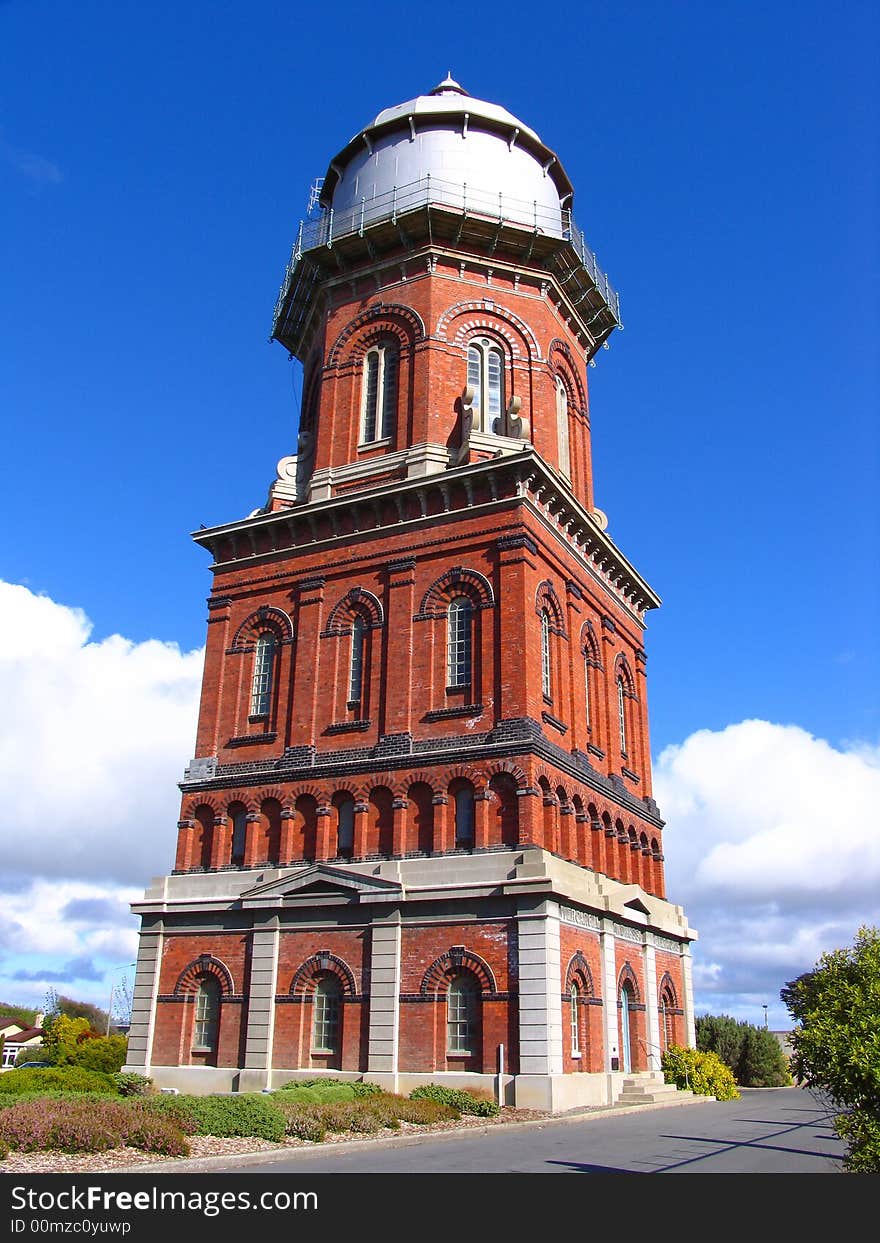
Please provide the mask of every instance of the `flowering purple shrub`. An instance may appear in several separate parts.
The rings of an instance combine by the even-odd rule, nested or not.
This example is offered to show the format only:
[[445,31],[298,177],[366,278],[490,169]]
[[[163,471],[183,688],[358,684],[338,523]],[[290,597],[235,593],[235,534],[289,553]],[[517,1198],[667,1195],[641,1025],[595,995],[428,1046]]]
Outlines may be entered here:
[[124,1101],[30,1098],[0,1112],[0,1143],[22,1151],[51,1150],[72,1153],[99,1152],[126,1144],[145,1150],[171,1155],[187,1155],[188,1146],[182,1132],[171,1120],[149,1116]]

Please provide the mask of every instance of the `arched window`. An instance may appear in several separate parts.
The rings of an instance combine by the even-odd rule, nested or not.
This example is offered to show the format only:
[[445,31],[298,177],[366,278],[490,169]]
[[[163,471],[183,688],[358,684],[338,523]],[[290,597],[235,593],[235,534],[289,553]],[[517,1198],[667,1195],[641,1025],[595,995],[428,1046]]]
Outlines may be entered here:
[[457,597],[450,602],[448,609],[447,648],[447,684],[451,687],[469,686],[472,681],[472,631],[473,605],[467,597]]
[[625,710],[625,694],[624,681],[622,675],[619,675],[617,679],[617,700],[619,733],[620,749],[622,754],[626,756],[627,748],[627,736]]
[[474,414],[474,429],[491,432],[500,430],[500,424],[504,411],[504,364],[502,350],[488,338],[477,338],[469,344],[467,366],[467,385],[473,392],[471,404]]
[[337,837],[337,856],[343,858],[349,858],[353,857],[354,841],[354,801],[349,795],[340,799],[336,805],[338,818]]
[[552,696],[552,692],[550,630],[550,616],[547,609],[543,609],[540,616],[541,632],[541,656],[542,690],[543,695],[549,700]]
[[370,443],[390,437],[394,426],[397,407],[398,369],[399,358],[397,345],[393,342],[381,342],[368,351],[364,360],[362,416],[362,444]]
[[349,703],[360,703],[362,697],[365,647],[367,628],[367,623],[363,617],[357,615],[352,623],[351,636],[351,648],[349,690]]
[[336,977],[328,974],[321,977],[315,987],[313,1002],[312,1051],[327,1054],[338,1054],[340,1039],[340,1022],[342,991],[340,983]]
[[276,645],[275,637],[270,633],[262,633],[256,641],[251,700],[251,717],[265,717],[269,715],[271,703],[271,697]]
[[462,786],[454,792],[455,828],[455,848],[471,848],[474,843],[475,816],[474,811],[474,790],[469,784]]
[[481,996],[478,981],[469,973],[462,972],[454,976],[450,983],[447,998],[447,1053],[459,1055],[473,1055],[478,1053],[480,1048],[481,1006]]
[[572,1055],[580,1053],[580,990],[577,982],[572,982],[570,989],[570,996],[571,1012],[570,1016],[571,1034],[571,1051]]
[[561,377],[556,376],[556,405],[558,452],[559,467],[562,473],[567,477],[571,476],[568,406],[568,397],[565,385]]
[[590,684],[592,663],[589,648],[584,655],[584,676],[585,698],[585,723],[588,728],[592,728],[592,701]]
[[243,864],[245,857],[247,830],[247,808],[242,804],[237,804],[230,808],[232,824],[231,863],[235,865]]
[[213,976],[202,976],[199,980],[195,998],[195,1004],[193,1038],[193,1049],[215,1053],[218,1041],[220,1005],[220,984]]
[[668,982],[661,990],[659,1001],[659,1018],[661,1049],[664,1053],[671,1046],[675,1044],[675,1033],[674,1012],[676,1005],[674,994]]

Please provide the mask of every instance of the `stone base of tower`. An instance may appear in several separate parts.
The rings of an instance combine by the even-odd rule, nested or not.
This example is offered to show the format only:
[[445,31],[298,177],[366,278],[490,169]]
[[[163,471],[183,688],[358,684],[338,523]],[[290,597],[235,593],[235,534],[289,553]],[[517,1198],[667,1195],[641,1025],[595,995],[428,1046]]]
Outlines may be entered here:
[[126,1069],[151,1075],[158,1086],[198,1093],[260,1091],[317,1075],[371,1081],[401,1094],[430,1081],[478,1089],[504,1104],[555,1111],[614,1102],[626,1076],[658,1070],[664,1046],[694,1043],[689,944],[694,938],[681,909],[633,884],[622,884],[532,845],[418,858],[172,875],[158,880],[135,908],[143,920]]

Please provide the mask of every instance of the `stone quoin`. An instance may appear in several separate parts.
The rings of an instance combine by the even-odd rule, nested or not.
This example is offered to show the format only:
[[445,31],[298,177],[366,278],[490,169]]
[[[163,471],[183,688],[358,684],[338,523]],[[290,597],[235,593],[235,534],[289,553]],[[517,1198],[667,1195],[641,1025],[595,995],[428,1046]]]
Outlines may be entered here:
[[429,1081],[490,1089],[505,1103],[556,1110],[615,1101],[630,1075],[657,1071],[666,1045],[695,1043],[689,947],[696,935],[664,890],[663,822],[652,796],[646,693],[645,616],[660,600],[616,546],[594,498],[586,368],[620,322],[619,300],[573,220],[573,188],[559,159],[528,126],[499,106],[474,98],[449,77],[429,93],[382,112],[345,145],[313,188],[277,301],[271,336],[304,366],[297,453],[281,460],[265,504],[245,518],[194,533],[214,561],[195,755],[184,772],[175,867],[132,906],[142,920],[127,1068],[190,1092],[258,1090],[322,1073],[372,1080],[398,1092]]

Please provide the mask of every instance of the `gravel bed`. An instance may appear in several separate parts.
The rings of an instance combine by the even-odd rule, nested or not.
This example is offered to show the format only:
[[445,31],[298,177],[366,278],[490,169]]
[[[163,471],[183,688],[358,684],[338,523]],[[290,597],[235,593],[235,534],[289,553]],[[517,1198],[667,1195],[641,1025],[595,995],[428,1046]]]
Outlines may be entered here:
[[[33,1152],[12,1151],[4,1161],[0,1161],[0,1174],[81,1173],[96,1173],[161,1164],[168,1172],[176,1160],[125,1146],[93,1154],[69,1154],[39,1151]],[[394,1136],[425,1134],[433,1132],[482,1128],[516,1122],[552,1118],[552,1114],[536,1110],[504,1108],[496,1117],[488,1118],[465,1115],[458,1119],[429,1124],[401,1123],[399,1129],[384,1128],[372,1134],[328,1133],[322,1144],[335,1145]],[[189,1137],[190,1153],[183,1161],[219,1156],[225,1156],[317,1146],[309,1142],[291,1137],[275,1142],[247,1137],[196,1136]]]

